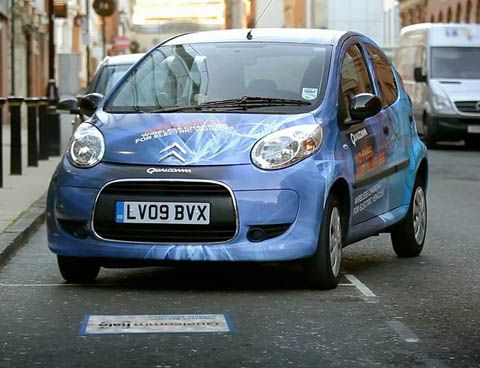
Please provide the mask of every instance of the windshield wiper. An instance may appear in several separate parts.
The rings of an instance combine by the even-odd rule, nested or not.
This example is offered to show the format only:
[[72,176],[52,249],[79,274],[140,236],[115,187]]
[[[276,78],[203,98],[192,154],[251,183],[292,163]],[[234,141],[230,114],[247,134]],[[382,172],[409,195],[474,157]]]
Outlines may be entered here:
[[195,105],[177,106],[162,108],[157,110],[147,111],[151,113],[166,112],[173,112],[198,111],[219,108],[225,108],[229,109],[234,108],[238,108],[246,111],[249,108],[256,108],[268,106],[294,106],[311,105],[311,102],[302,100],[270,97],[265,97],[245,96],[240,98],[211,101]]

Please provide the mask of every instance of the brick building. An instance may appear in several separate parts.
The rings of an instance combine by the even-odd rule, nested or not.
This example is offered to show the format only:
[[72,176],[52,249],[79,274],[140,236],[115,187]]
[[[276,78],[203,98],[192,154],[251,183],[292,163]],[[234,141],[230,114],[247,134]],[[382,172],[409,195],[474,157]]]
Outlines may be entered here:
[[480,23],[480,0],[400,0],[400,13],[402,26],[406,26],[412,24],[428,22],[436,23],[440,23],[444,22],[448,23],[452,22],[459,23]]

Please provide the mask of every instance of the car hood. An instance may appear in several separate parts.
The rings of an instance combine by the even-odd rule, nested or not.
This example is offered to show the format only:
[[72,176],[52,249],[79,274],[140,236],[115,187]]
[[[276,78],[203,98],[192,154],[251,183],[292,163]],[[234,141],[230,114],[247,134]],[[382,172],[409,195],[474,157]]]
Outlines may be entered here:
[[226,114],[190,113],[144,114],[110,114],[101,111],[92,119],[92,123],[96,125],[104,135],[106,147],[103,162],[146,165],[170,165],[174,166],[199,165],[226,165],[251,163],[250,152],[256,141],[270,133],[291,125],[315,123],[315,119],[311,114],[287,115],[244,114],[230,113]]
[[432,87],[435,89],[439,89],[445,93],[451,101],[480,101],[480,80],[476,79],[441,79],[437,80],[431,80]]

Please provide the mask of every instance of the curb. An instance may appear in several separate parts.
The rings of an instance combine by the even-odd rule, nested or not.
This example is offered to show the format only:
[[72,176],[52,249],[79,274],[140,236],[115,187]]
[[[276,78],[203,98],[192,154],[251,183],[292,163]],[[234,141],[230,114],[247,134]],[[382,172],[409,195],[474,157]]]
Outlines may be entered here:
[[25,211],[11,224],[4,230],[0,234],[0,269],[15,255],[18,250],[22,248],[45,220],[46,194],[45,194],[35,202]]

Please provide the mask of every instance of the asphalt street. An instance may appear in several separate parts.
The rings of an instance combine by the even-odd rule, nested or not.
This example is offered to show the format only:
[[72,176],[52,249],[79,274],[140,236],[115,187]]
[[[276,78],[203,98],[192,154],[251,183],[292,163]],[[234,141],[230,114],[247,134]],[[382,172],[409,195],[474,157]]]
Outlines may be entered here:
[[[85,286],[64,284],[57,270],[55,258],[47,249],[45,227],[41,228],[30,241],[0,273],[0,367],[322,367],[480,367],[480,244],[478,233],[480,226],[480,152],[467,151],[461,147],[449,146],[430,152],[429,220],[426,246],[421,256],[413,259],[399,259],[394,255],[388,235],[371,238],[345,249],[341,285],[334,291],[314,291],[304,289],[300,269],[296,264],[270,265],[216,265],[181,268],[159,268],[102,270],[97,283]],[[80,328],[86,314],[187,314],[192,313],[226,313],[236,331],[226,333],[82,335]]]

